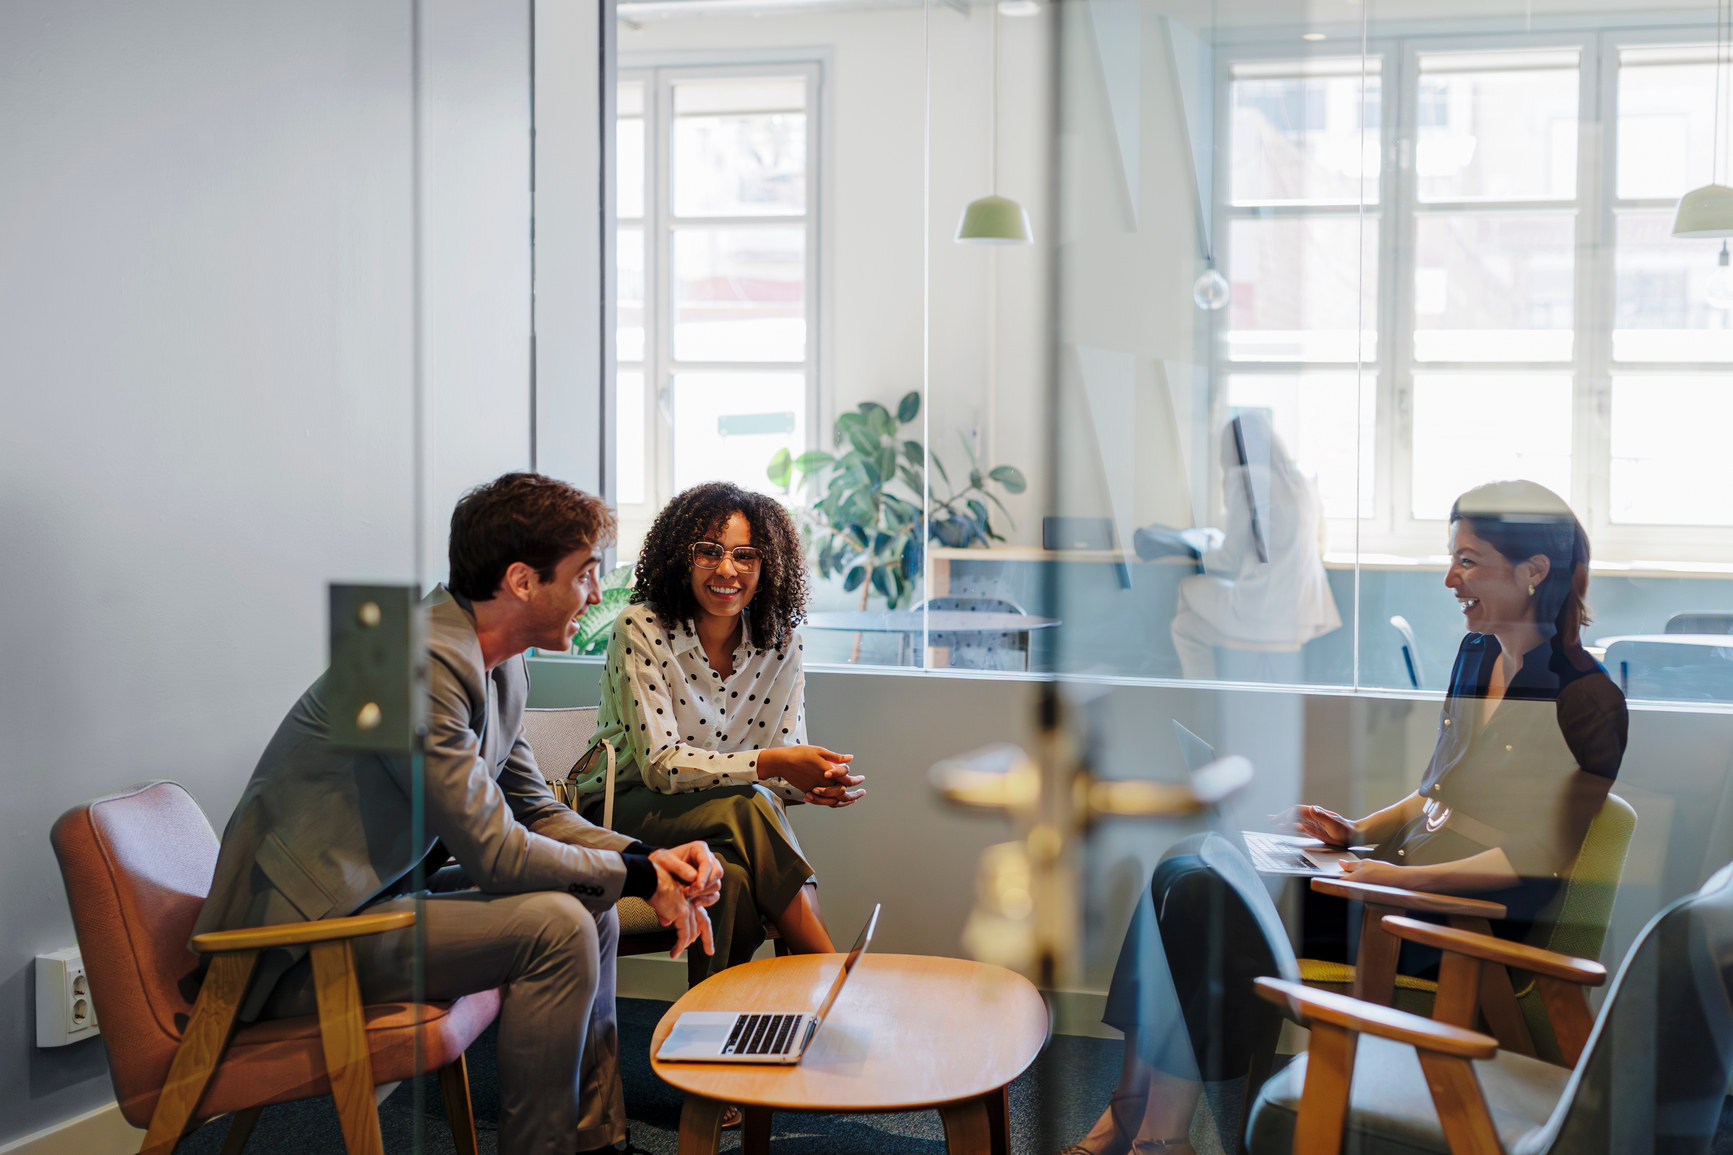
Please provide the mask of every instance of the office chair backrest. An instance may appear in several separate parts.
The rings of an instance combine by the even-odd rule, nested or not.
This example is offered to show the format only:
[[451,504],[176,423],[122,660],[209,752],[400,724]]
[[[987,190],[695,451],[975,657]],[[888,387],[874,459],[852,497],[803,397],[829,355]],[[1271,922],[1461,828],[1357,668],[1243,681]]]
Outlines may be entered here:
[[1666,623],[1663,632],[1669,634],[1733,634],[1733,613],[1719,612],[1687,612],[1673,615]]
[[149,1112],[128,1111],[129,1104],[156,1099],[196,999],[198,960],[187,944],[213,878],[219,843],[200,808],[181,785],[156,780],[71,808],[54,824],[50,836],[60,867],[116,1095],[128,1120],[141,1128],[148,1123]]
[[[1182,1007],[1191,1032],[1200,1075],[1206,1083],[1247,1077],[1247,1070],[1225,1070],[1217,1047],[1225,1040],[1258,1040],[1253,1051],[1266,1060],[1273,1052],[1283,1017],[1276,1007],[1256,996],[1252,984],[1257,977],[1279,977],[1299,982],[1298,964],[1279,916],[1254,868],[1241,852],[1217,833],[1188,836],[1168,850],[1154,872],[1151,895],[1167,963],[1177,991],[1196,991],[1211,1005]],[[1209,1023],[1209,1030],[1195,1030],[1196,1023]],[[1264,1075],[1254,1071],[1258,1083]]]
[[1539,1155],[1543,1152],[1576,1155],[1612,1155],[1625,1152],[1709,1151],[1733,1070],[1733,867],[1724,867],[1698,891],[1666,907],[1649,922],[1617,972],[1584,1053],[1545,1129],[1529,1137],[1510,1155]]
[[564,778],[584,754],[597,727],[599,706],[555,709],[526,709],[523,713],[524,738],[530,746],[544,777],[551,780]]

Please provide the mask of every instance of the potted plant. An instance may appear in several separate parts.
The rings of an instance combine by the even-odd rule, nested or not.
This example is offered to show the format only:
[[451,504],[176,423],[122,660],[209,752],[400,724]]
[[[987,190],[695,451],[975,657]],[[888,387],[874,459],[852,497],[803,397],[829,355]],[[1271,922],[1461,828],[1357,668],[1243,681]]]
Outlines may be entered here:
[[983,471],[967,439],[962,440],[970,462],[968,485],[958,490],[936,453],[931,455],[932,467],[946,488],[946,496],[930,492],[931,518],[921,508],[927,453],[921,442],[903,437],[902,428],[919,416],[920,394],[911,390],[899,401],[895,413],[871,400],[838,416],[833,429],[833,453],[816,450],[794,456],[782,449],[772,458],[766,475],[789,492],[808,479],[815,479],[818,497],[806,511],[805,530],[820,577],[843,576],[844,591],[861,590],[861,610],[876,590],[892,610],[913,600],[924,559],[924,540],[935,537],[943,545],[959,547],[1005,540],[993,523],[989,500],[1013,524],[1010,513],[989,487],[996,484],[1012,495],[1025,491],[1026,481],[1018,469],[1004,464]]

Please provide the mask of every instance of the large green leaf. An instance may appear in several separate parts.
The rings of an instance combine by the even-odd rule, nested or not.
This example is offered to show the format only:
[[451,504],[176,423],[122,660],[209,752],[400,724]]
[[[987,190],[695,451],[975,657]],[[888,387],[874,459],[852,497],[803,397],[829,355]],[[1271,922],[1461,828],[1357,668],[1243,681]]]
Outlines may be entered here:
[[767,476],[775,485],[786,488],[791,484],[792,462],[790,451],[786,448],[778,450],[771,460],[767,470]]
[[857,565],[850,570],[843,584],[844,592],[852,592],[858,589],[865,580],[865,567]]
[[933,467],[949,485],[950,480],[941,460],[935,452],[931,457]]
[[870,457],[861,459],[860,465],[864,472],[867,480],[874,489],[883,484],[884,476],[879,461]]
[[909,391],[899,402],[896,415],[898,423],[904,424],[913,421],[919,412],[921,400],[919,391]]
[[924,449],[920,442],[912,440],[905,440],[902,445],[903,455],[910,465],[918,469],[925,467]]
[[894,438],[897,428],[896,421],[885,407],[874,402],[863,402],[860,408],[866,418],[867,426],[875,435]]
[[879,450],[879,440],[877,434],[867,429],[857,428],[851,428],[847,434],[848,440],[862,456],[876,458]]
[[898,466],[899,477],[910,490],[917,494],[921,493],[923,488],[921,477],[907,466]]
[[881,478],[887,481],[895,477],[897,466],[897,456],[895,447],[891,445],[886,445],[880,448],[877,462]]
[[1011,494],[1018,494],[1024,492],[1026,488],[1026,481],[1022,473],[1013,466],[1001,465],[992,469],[989,474],[992,479],[1001,483]]
[[894,590],[891,584],[892,571],[883,567],[873,569],[872,580],[873,588],[880,593],[890,596],[894,596]]
[[833,445],[842,446],[852,430],[865,428],[865,418],[861,414],[853,412],[845,412],[838,416],[833,431]]
[[794,467],[803,473],[808,474],[816,473],[821,469],[834,463],[836,459],[830,454],[819,450],[814,450],[805,453],[794,459]]

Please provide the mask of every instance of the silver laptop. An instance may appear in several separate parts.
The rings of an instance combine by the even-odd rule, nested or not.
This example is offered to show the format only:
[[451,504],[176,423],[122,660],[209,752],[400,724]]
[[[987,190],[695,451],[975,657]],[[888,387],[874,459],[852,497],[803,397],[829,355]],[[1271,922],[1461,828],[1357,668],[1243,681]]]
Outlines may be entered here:
[[[1239,834],[1248,858],[1258,872],[1275,875],[1308,876],[1340,876],[1339,859],[1359,857],[1351,851],[1327,848],[1318,840],[1301,836],[1242,830]],[[1188,770],[1195,774],[1216,759],[1213,747],[1174,719],[1172,725]]]
[[789,1011],[780,1013],[688,1012],[681,1015],[659,1049],[656,1057],[665,1061],[789,1064],[798,1063],[835,1003],[845,983],[870,944],[881,907],[876,903],[867,923],[845,958],[822,1004],[815,1013]]

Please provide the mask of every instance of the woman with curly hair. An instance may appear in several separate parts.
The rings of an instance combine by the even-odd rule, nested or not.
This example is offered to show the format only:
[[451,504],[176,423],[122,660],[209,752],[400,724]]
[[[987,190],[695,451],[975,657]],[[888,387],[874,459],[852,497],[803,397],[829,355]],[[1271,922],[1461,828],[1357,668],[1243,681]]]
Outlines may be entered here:
[[658,846],[704,839],[725,865],[721,897],[709,911],[714,927],[715,955],[688,952],[691,982],[748,960],[763,941],[762,919],[771,919],[791,952],[831,953],[834,949],[819,913],[815,879],[783,808],[790,801],[840,808],[861,798],[863,778],[845,769],[852,756],[805,743],[803,649],[796,626],[803,618],[808,588],[798,534],[789,514],[774,499],[715,481],[681,492],[661,511],[647,535],[636,567],[634,593],[610,635],[597,732],[577,779],[586,815],[600,823],[607,761],[595,754],[605,740],[616,749],[614,829]]

